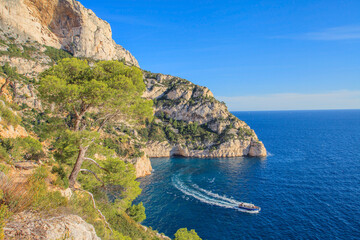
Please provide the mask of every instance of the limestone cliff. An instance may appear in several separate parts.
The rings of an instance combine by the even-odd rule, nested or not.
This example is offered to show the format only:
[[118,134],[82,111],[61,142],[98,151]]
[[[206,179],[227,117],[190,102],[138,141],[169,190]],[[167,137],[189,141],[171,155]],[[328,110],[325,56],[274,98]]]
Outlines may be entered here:
[[61,48],[70,52],[76,57],[83,57],[101,60],[123,59],[131,65],[139,66],[137,61],[133,55],[121,46],[116,44],[112,37],[112,32],[109,23],[97,17],[93,11],[85,8],[82,4],[75,0],[0,0],[0,24],[1,32],[17,39],[17,43],[23,43],[29,41],[35,41],[45,45],[57,48]]
[[145,152],[151,157],[165,157],[173,155],[179,155],[189,157],[223,157],[246,156],[266,156],[266,150],[262,142],[260,142],[254,131],[244,122],[237,118],[228,111],[225,103],[219,101],[215,99],[211,91],[207,88],[196,85],[184,79],[167,75],[144,72],[144,80],[147,86],[147,90],[143,96],[154,100],[155,104],[155,114],[158,118],[153,125],[157,126],[157,131],[163,129],[165,138],[161,139],[149,139]]
[[151,174],[152,170],[152,168],[150,160],[148,156],[146,155],[143,156],[138,158],[133,159],[134,167],[135,165],[136,176],[137,178],[146,176]]

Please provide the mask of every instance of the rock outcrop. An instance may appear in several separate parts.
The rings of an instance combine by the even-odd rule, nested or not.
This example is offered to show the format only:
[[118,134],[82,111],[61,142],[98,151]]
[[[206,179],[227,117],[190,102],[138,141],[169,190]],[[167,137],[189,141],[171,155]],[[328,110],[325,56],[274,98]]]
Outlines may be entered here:
[[146,176],[151,174],[152,170],[152,168],[150,160],[148,156],[146,155],[143,156],[138,158],[137,158],[133,160],[137,178]]
[[23,43],[29,41],[35,41],[45,45],[64,49],[71,53],[76,57],[84,57],[99,60],[123,60],[132,65],[139,66],[138,62],[132,54],[121,46],[116,44],[112,37],[112,32],[109,23],[97,17],[93,11],[85,8],[82,4],[75,0],[0,0],[0,25],[2,33],[15,39],[17,43]]
[[[225,104],[215,99],[212,93],[208,88],[196,85],[184,79],[170,75],[156,74],[148,72],[144,72],[147,89],[143,97],[154,100],[155,104],[155,115],[159,117],[155,122],[161,129],[165,129],[165,136],[178,136],[161,141],[154,141],[150,139],[145,150],[149,157],[168,157],[174,155],[178,155],[188,157],[225,157],[246,156],[261,157],[266,156],[266,150],[262,142],[260,142],[254,131],[244,122],[240,120],[230,113]],[[181,137],[182,133],[181,129],[195,123],[195,128],[200,127],[202,131],[198,131],[201,136],[191,136]],[[180,128],[174,125],[175,121],[184,123]]]
[[5,236],[5,240],[15,239],[19,240],[36,239],[44,239],[48,240],[65,239],[99,240],[101,239],[96,234],[94,227],[84,221],[81,217],[74,215],[45,216],[29,212],[24,212],[13,217],[11,221],[7,223],[4,229]]

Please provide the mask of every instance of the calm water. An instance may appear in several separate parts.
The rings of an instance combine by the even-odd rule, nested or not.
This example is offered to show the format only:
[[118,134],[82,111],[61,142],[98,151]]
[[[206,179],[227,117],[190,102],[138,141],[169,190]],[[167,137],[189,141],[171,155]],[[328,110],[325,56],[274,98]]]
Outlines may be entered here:
[[[143,223],[172,237],[178,228],[186,227],[190,229],[195,229],[202,238],[210,240],[231,239],[360,239],[360,110],[332,111],[293,111],[271,112],[234,112],[236,116],[245,121],[254,129],[267,148],[269,155],[266,159],[252,158],[206,159],[168,158],[152,159],[154,173],[140,181],[144,192],[136,201],[142,201],[146,208],[147,219]],[[259,214],[252,214],[241,212],[232,207],[239,201],[251,202],[263,208]]]

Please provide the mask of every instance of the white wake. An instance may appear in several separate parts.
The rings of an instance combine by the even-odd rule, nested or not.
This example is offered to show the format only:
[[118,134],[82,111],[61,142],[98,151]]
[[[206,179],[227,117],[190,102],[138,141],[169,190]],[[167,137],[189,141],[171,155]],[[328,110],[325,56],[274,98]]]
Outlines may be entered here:
[[180,179],[177,175],[173,175],[172,180],[173,186],[186,195],[190,196],[204,203],[221,207],[228,208],[236,209],[237,210],[247,212],[246,210],[242,210],[238,208],[238,205],[243,202],[234,200],[234,199],[223,196],[201,188],[195,184],[190,185],[192,186],[186,184],[180,180]]

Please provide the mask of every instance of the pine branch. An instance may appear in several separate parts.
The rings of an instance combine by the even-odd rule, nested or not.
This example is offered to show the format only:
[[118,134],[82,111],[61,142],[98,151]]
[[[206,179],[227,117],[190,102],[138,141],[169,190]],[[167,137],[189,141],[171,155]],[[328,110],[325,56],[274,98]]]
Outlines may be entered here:
[[95,164],[96,166],[105,171],[108,173],[110,173],[108,170],[102,167],[93,159],[85,157],[84,159],[89,161]]
[[95,178],[99,181],[104,185],[104,183],[97,175],[97,174],[90,170],[86,169],[80,169],[80,172],[88,172],[93,174]]

